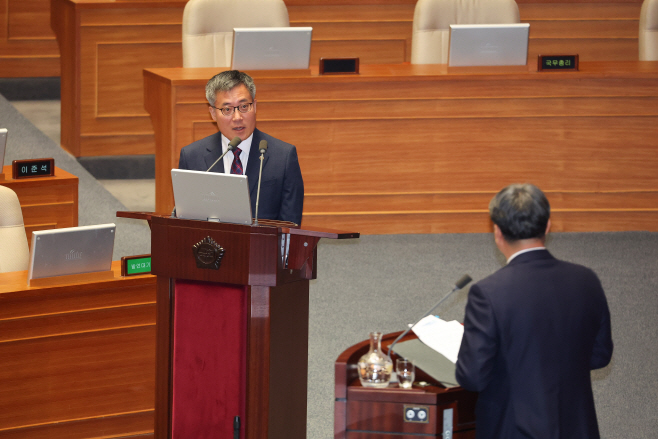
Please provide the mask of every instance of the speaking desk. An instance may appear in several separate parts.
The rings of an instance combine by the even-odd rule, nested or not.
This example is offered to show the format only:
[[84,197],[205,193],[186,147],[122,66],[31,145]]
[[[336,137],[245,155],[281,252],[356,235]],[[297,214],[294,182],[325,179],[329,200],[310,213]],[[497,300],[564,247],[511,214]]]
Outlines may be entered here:
[[[477,393],[470,392],[460,387],[445,387],[416,367],[416,381],[411,389],[403,389],[394,383],[383,389],[362,387],[358,378],[358,360],[369,351],[369,339],[347,349],[336,358],[335,367],[334,439],[387,439],[437,438],[475,439],[475,407],[477,399]],[[385,335],[382,339],[382,349],[385,353],[400,332]],[[413,412],[424,411],[424,416],[411,418],[407,415],[409,410]],[[406,335],[401,341],[416,339],[415,333]],[[394,362],[398,355],[393,354]]]
[[[316,69],[306,73],[251,71],[257,86],[258,129],[297,146],[305,185],[304,225],[359,230],[365,233],[401,233],[490,232],[487,210],[489,200],[501,187],[514,182],[533,182],[546,191],[553,208],[553,231],[658,230],[658,155],[655,148],[658,135],[658,62],[582,62],[578,72],[539,72],[529,69],[491,68],[449,69],[444,65],[363,65],[359,75],[319,75]],[[145,106],[151,116],[156,136],[156,211],[164,213],[173,209],[170,169],[177,166],[180,148],[217,131],[204,98],[204,85],[217,69],[160,68],[144,70]]]
[[6,439],[110,437],[114,438],[149,437],[153,436],[155,390],[156,276],[144,275],[121,278],[120,262],[113,262],[114,278],[100,282],[76,283],[47,287],[27,287],[27,271],[0,273],[0,399],[0,436]]

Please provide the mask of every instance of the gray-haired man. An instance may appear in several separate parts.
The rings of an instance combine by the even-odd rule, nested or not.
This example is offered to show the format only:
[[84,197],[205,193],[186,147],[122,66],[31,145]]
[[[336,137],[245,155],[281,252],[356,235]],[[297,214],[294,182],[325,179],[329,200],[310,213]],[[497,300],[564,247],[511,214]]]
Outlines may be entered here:
[[228,152],[221,161],[212,168],[211,172],[247,174],[250,189],[252,212],[255,212],[256,194],[259,170],[259,143],[265,139],[269,145],[264,157],[258,218],[289,221],[300,225],[302,218],[304,186],[295,146],[284,142],[258,130],[256,126],[256,87],[251,77],[245,73],[233,70],[220,73],[209,80],[206,86],[206,95],[209,105],[209,112],[219,128],[219,132],[184,147],[180,152],[179,169],[185,169],[205,171],[227,150],[229,142],[237,136],[242,140],[235,152]]

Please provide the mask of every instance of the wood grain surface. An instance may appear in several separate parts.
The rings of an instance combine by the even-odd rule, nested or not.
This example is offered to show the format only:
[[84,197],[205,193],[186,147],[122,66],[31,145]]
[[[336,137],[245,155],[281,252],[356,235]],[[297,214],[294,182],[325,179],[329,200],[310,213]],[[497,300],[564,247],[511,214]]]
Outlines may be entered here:
[[[144,1],[50,0],[52,29],[57,37],[61,56],[62,110],[62,146],[76,156],[153,154],[155,150],[154,132],[143,106],[142,68],[182,67],[181,34],[182,13],[186,1]],[[312,26],[314,31],[310,65],[317,67],[320,57],[359,57],[361,64],[397,64],[410,60],[412,24],[415,0],[370,0],[321,2],[313,0],[287,0],[291,26]],[[637,40],[640,0],[618,1],[546,1],[519,0],[521,21],[531,23],[529,58],[533,64],[538,54],[579,53],[581,61],[632,61],[638,58]],[[22,50],[21,57],[30,60],[30,50]],[[0,34],[0,60],[3,52]]]
[[[509,69],[449,69],[445,66],[397,64],[389,65],[363,65],[359,76],[319,76],[315,70],[310,74],[287,75],[276,72],[252,72],[258,87],[258,128],[297,146],[305,184],[304,225],[376,233],[490,232],[487,208],[489,199],[502,187],[513,182],[533,181],[546,191],[553,206],[553,223],[555,231],[657,230],[658,174],[654,146],[658,128],[658,63],[583,63],[579,72],[542,73]],[[205,82],[213,73],[213,69],[153,69],[145,71],[147,110],[151,112],[158,142],[156,161],[156,210],[169,213],[173,205],[169,173],[177,164],[180,148],[217,131],[209,116],[202,92]]]
[[121,278],[119,260],[113,263],[114,279],[101,282],[38,288],[27,287],[27,271],[0,274],[0,383],[0,437],[29,439],[84,438],[98,437],[100,431],[104,437],[122,438],[133,437],[152,437],[155,375],[155,277],[150,275]]

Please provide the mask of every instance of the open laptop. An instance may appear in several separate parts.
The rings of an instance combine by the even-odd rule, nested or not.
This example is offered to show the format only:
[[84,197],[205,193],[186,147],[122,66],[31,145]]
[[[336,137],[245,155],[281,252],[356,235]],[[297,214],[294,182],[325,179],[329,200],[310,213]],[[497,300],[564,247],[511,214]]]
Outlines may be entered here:
[[232,59],[231,68],[238,70],[256,70],[309,69],[312,27],[268,27],[266,28],[234,28]]
[[172,169],[171,174],[177,218],[202,220],[251,225],[252,221],[252,214],[249,187],[246,175],[239,175],[199,171]]
[[2,168],[4,165],[4,159],[5,155],[6,147],[7,134],[8,132],[6,128],[0,128],[0,173],[2,173]]
[[450,40],[448,66],[502,66],[527,65],[529,23],[520,23],[518,24],[488,24],[466,25],[450,25]]
[[116,225],[111,223],[106,224],[36,231],[32,233],[28,274],[28,280],[56,276],[105,271],[111,270]]

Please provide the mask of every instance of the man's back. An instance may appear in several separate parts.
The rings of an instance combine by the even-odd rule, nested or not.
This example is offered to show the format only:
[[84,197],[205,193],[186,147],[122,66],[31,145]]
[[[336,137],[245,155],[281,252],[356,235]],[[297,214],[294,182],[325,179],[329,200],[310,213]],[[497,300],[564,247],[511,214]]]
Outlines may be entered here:
[[464,338],[457,363],[457,379],[466,389],[480,392],[477,413],[477,438],[595,438],[599,436],[591,387],[590,370],[608,365],[612,351],[609,310],[601,285],[595,274],[587,268],[554,259],[547,250],[534,250],[517,256],[505,267],[472,287],[466,310]]

